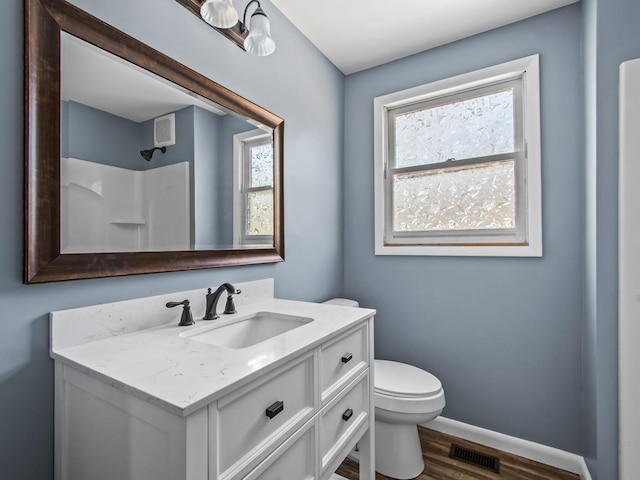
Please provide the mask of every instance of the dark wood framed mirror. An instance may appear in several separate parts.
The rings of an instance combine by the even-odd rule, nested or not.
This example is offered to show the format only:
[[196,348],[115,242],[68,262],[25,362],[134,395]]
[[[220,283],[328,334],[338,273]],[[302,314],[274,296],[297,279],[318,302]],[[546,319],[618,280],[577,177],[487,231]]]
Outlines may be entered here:
[[[284,120],[270,112],[63,0],[25,0],[25,247],[24,282],[28,284],[69,280],[200,269],[278,262],[284,260],[283,151]],[[67,176],[61,165],[67,146],[65,107],[62,93],[64,73],[62,66],[65,56],[62,47],[64,36],[86,50],[97,50],[102,57],[131,66],[135,71],[147,73],[161,83],[171,84],[185,96],[194,98],[220,115],[233,115],[261,134],[260,149],[267,137],[270,150],[269,187],[254,188],[249,194],[260,198],[259,207],[263,208],[267,198],[269,214],[266,231],[258,231],[252,240],[242,240],[251,236],[245,225],[234,225],[234,239],[216,243],[208,240],[198,241],[193,224],[183,227],[187,240],[171,243],[164,249],[160,241],[150,246],[109,246],[99,243],[92,247],[70,245],[67,230],[70,222],[95,221],[96,215],[60,207],[66,201]],[[205,223],[215,223],[207,215],[208,210],[239,210],[226,199],[218,206],[193,206],[195,195],[196,173],[187,166],[187,189],[192,188],[188,196],[186,215],[193,220],[198,210]],[[141,234],[146,221],[137,219],[137,214],[125,214],[131,218],[111,217],[109,228],[117,229],[119,236],[134,230],[138,243],[151,234]],[[230,163],[225,168],[234,172],[234,189],[236,184],[235,160],[224,160]],[[242,218],[247,218],[250,204],[241,204]],[[145,162],[146,157],[141,150],[135,154],[137,162]],[[152,161],[170,157],[156,151]],[[87,232],[91,224],[80,224]],[[176,142],[181,140],[176,132]]]

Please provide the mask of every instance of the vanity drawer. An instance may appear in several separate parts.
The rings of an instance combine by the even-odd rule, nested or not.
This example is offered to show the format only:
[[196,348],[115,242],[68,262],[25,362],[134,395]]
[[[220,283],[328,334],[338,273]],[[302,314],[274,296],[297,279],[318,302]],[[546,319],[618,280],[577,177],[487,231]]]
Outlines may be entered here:
[[319,428],[320,436],[320,449],[322,461],[322,469],[324,469],[350,438],[355,431],[367,421],[369,412],[369,377],[368,370],[362,374],[343,392],[321,411]]
[[368,330],[366,322],[365,324],[340,336],[336,339],[321,346],[319,363],[320,373],[320,387],[322,394],[322,404],[324,405],[342,388],[351,381],[368,366],[369,357],[368,344]]
[[314,415],[314,358],[312,354],[306,354],[275,371],[243,387],[220,399],[217,403],[216,437],[217,441],[217,470],[221,479],[236,478],[254,467],[281,444],[293,431],[301,426]]
[[242,480],[281,480],[285,479],[306,480],[314,480],[316,470],[315,466],[316,452],[316,418],[310,421],[257,467]]

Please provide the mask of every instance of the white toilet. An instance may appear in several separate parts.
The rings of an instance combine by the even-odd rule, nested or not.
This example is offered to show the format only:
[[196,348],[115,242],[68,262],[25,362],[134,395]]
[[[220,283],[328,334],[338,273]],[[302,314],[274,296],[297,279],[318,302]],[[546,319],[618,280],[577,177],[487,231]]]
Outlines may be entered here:
[[[441,382],[433,375],[416,367],[402,363],[384,360],[374,360],[374,371],[375,435],[376,439],[375,466],[377,472],[394,479],[412,479],[421,474],[424,469],[424,464],[417,426],[434,419],[441,413],[445,405],[445,398]],[[358,301],[336,298],[323,303],[346,306],[359,307]]]

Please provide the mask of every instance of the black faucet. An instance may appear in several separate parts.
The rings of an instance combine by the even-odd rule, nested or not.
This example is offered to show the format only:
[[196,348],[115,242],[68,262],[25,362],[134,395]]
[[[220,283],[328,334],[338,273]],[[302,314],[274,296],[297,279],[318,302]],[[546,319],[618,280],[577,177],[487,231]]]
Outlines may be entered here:
[[216,291],[212,293],[210,288],[208,288],[208,292],[206,296],[206,308],[203,320],[211,320],[219,318],[217,311],[217,304],[222,293],[226,290],[227,292],[227,298],[225,306],[224,314],[234,314],[236,311],[232,296],[235,294],[240,294],[241,290],[236,290],[234,286],[229,283],[224,283],[218,287]]
[[183,310],[180,321],[179,326],[188,326],[196,324],[193,319],[189,303],[189,300],[184,300],[181,302],[170,302],[166,303],[166,308],[171,308],[175,307],[179,305],[183,305]]

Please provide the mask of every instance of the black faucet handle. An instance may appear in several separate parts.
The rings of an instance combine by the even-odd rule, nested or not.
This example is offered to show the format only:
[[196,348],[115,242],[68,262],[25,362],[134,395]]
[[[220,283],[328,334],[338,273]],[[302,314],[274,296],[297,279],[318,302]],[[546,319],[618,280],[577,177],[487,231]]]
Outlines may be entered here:
[[186,299],[180,302],[167,302],[166,305],[167,308],[172,308],[182,304],[183,310],[179,324],[179,326],[190,326],[195,324],[191,311],[190,304],[189,300]]
[[[233,314],[237,313],[234,303],[233,298],[234,293],[228,293],[225,306],[224,314]],[[241,289],[235,289],[235,294],[239,294],[241,293]]]
[[186,307],[190,304],[189,300],[186,299],[180,302],[167,302],[166,305],[167,308],[172,308],[177,306],[182,305]]
[[237,313],[236,309],[234,304],[233,297],[230,293],[227,297],[224,312],[222,313],[227,314],[233,314]]

